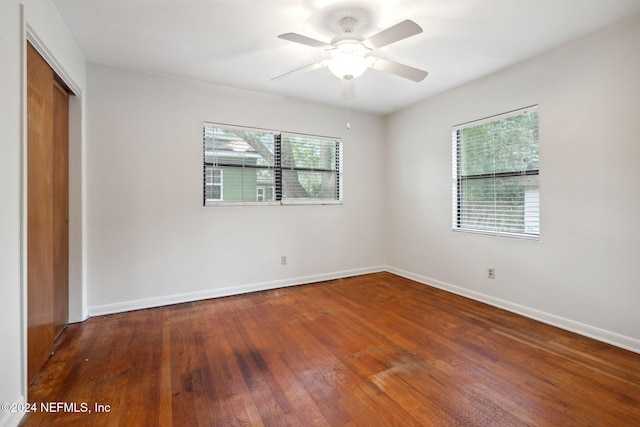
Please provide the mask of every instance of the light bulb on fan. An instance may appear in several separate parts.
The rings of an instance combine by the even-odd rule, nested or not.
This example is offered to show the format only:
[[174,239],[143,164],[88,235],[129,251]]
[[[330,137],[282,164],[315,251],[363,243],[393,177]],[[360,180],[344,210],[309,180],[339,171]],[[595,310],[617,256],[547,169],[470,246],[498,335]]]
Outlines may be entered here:
[[331,59],[327,61],[328,68],[336,77],[348,80],[356,78],[360,76],[365,72],[367,68],[373,65],[374,58],[370,57],[366,57],[367,49],[359,43],[353,42],[346,42],[338,45],[337,49],[331,51]]

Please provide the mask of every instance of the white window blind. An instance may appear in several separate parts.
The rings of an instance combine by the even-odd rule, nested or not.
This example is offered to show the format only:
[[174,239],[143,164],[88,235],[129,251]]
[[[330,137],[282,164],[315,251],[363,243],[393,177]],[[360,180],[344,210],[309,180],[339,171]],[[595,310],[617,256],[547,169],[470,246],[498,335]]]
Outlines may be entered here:
[[282,191],[282,201],[314,200],[341,200],[340,188],[341,174],[341,144],[334,139],[328,139],[290,134],[282,134],[281,143]]
[[[267,131],[226,126],[208,126],[204,125],[204,163],[205,185],[204,202],[258,202],[257,188],[266,188],[274,186],[275,178],[275,162],[274,158],[275,144],[275,133]],[[264,196],[261,201],[274,201],[273,192],[270,200]],[[216,174],[221,179],[216,189]],[[207,179],[211,179],[211,185],[208,185]],[[206,188],[212,189],[209,193]]]
[[453,229],[460,230],[529,237],[539,237],[539,220],[540,214],[538,177],[539,173],[538,110],[536,106],[453,127],[452,137],[453,157]]
[[206,123],[204,127],[204,205],[268,203],[276,204],[311,203],[340,203],[342,199],[342,143],[339,139]]

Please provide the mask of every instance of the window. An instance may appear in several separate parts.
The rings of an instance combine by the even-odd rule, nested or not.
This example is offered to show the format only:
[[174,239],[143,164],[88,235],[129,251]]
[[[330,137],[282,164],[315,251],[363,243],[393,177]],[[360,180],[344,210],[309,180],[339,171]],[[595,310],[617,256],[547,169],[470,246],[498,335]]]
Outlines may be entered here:
[[536,106],[453,127],[452,141],[453,154],[453,230],[471,231],[514,236],[539,237],[539,196],[538,113]]
[[223,189],[222,180],[222,169],[214,169],[213,166],[206,166],[205,169],[205,198],[208,200],[222,200]]
[[342,145],[339,139],[206,123],[204,127],[204,205],[229,204],[288,204],[311,203],[340,203],[342,199]]

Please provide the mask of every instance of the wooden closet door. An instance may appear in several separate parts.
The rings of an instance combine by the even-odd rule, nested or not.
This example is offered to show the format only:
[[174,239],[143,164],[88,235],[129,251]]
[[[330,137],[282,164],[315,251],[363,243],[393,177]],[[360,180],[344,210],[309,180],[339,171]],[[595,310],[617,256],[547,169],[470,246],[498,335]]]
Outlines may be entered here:
[[54,339],[68,321],[68,97],[63,89],[55,81],[55,73],[32,45],[28,43],[27,50],[27,262],[27,372],[29,384],[53,351]]
[[53,336],[52,320],[54,267],[53,254],[54,231],[53,218],[53,93],[51,89],[52,75],[51,69],[33,47],[29,43],[27,55],[27,111],[28,130],[27,137],[27,202],[28,206],[27,221],[27,254],[28,270],[27,277],[28,365],[28,377],[30,382],[49,356],[52,350]]
[[54,293],[53,334],[54,340],[62,331],[67,324],[69,315],[68,304],[69,295],[68,286],[69,265],[68,206],[69,185],[68,180],[68,149],[69,95],[61,85],[54,81],[53,100],[54,105],[53,112],[54,184],[53,194],[54,248]]

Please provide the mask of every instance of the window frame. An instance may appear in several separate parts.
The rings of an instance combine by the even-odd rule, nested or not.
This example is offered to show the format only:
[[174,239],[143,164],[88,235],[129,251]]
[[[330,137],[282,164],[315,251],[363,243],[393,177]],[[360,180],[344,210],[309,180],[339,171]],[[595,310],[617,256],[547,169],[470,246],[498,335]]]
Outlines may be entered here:
[[[341,138],[259,128],[210,122],[203,122],[203,170],[205,171],[203,201],[203,206],[272,206],[295,205],[343,205],[343,143]],[[270,169],[274,171],[274,181],[271,187],[275,200],[258,201],[258,189],[262,187],[256,186],[256,200],[225,200],[222,191],[220,200],[206,199],[206,167],[216,168],[217,163],[206,162],[206,128],[217,128],[231,130],[237,130],[249,132],[260,132],[269,133],[274,136],[274,161]],[[286,167],[282,165],[282,157],[281,146],[283,137],[295,137],[313,140],[327,141],[335,144],[335,158],[336,162],[335,169],[312,169],[301,167]],[[335,173],[336,199],[292,198],[283,196],[283,171],[303,171],[328,172]]]
[[[539,110],[537,105],[532,105],[527,107],[499,114],[453,126],[452,133],[452,231],[457,232],[488,235],[533,240],[540,240],[540,176],[539,153],[540,144],[539,131],[539,122],[536,131],[537,138],[536,143],[537,169],[524,169],[504,171],[475,174],[462,174],[462,145],[461,132],[465,129],[501,121],[535,111],[539,121]],[[463,205],[463,183],[472,180],[506,180],[511,179],[515,180],[522,179],[526,181],[526,177],[535,177],[536,199],[535,210],[532,217],[527,217],[527,199],[531,193],[531,185],[522,184],[523,200],[522,232],[505,231],[494,229],[475,228],[470,225],[463,224],[462,213],[465,209]],[[527,227],[534,232],[527,232]],[[499,211],[494,211],[495,216]],[[535,222],[530,221],[535,217]]]

